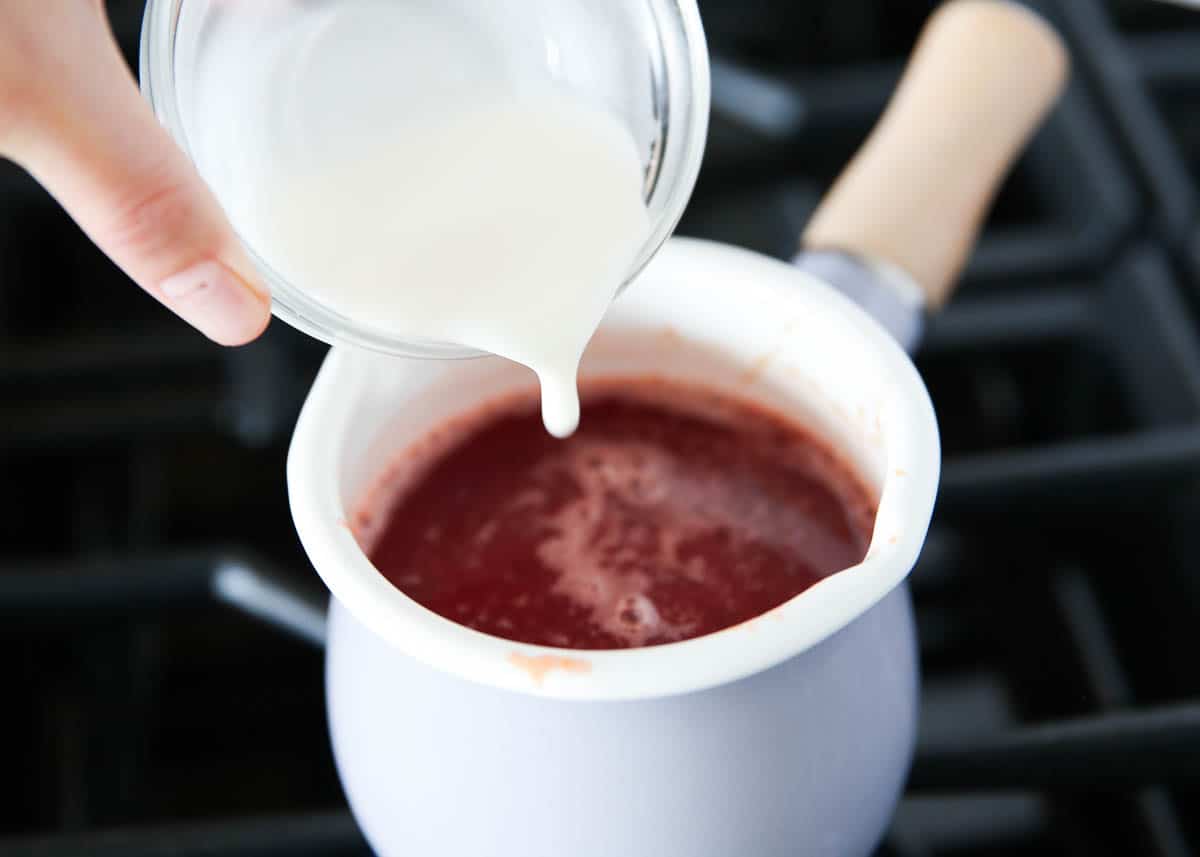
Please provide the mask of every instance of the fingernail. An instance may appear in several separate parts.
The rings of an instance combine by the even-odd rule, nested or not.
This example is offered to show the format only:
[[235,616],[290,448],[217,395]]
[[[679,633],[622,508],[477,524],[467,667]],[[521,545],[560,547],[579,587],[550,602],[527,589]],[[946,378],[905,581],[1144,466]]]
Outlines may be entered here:
[[223,345],[239,345],[254,339],[266,326],[270,311],[268,303],[244,281],[221,263],[214,261],[204,261],[159,283],[164,302],[178,315],[214,341]]

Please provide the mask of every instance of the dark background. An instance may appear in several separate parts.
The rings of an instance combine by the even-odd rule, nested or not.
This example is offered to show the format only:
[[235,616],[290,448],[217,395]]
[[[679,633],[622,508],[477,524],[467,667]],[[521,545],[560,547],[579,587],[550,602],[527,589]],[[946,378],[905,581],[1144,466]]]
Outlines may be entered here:
[[[1200,707],[1189,703],[1200,691],[1200,588],[1196,544],[1200,529],[1200,216],[1200,15],[1150,0],[1046,0],[1038,6],[1062,28],[1076,55],[1072,88],[1005,185],[957,300],[933,324],[917,360],[939,412],[946,456],[943,487],[928,544],[913,577],[925,678],[920,757],[883,854],[913,857],[1001,855],[1200,855]],[[0,698],[0,854],[360,854],[364,847],[345,811],[325,736],[320,648],[214,594],[214,576],[234,565],[320,596],[288,515],[282,468],[291,427],[324,349],[278,323],[254,346],[222,351],[169,316],[93,249],[57,206],[14,166],[0,163],[0,661],[6,691]],[[890,0],[702,0],[715,65],[713,130],[701,180],[681,230],[788,257],[814,204],[877,118],[931,4]],[[113,0],[114,29],[134,65],[141,2]]]

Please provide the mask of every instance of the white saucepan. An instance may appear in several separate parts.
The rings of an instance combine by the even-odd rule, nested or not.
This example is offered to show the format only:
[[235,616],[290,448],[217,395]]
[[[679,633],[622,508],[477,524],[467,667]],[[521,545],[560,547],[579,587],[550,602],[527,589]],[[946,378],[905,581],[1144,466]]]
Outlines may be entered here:
[[[883,120],[812,221],[798,267],[713,243],[673,239],[611,310],[584,361],[583,377],[658,374],[718,387],[782,409],[839,445],[879,493],[879,510],[868,554],[859,565],[831,576],[758,620],[678,644],[622,651],[581,652],[518,644],[463,628],[418,606],[378,575],[346,522],[385,463],[438,424],[509,391],[533,388],[527,370],[494,359],[460,362],[406,361],[335,347],[311,391],[291,447],[287,473],[294,517],[305,548],[333,595],[328,639],[328,705],[337,764],[355,816],[380,855],[458,857],[734,857],[862,857],[876,846],[901,790],[913,750],[918,685],[914,628],[905,580],[921,549],[937,492],[940,452],[934,413],[920,376],[888,330],[841,292],[850,292],[911,338],[913,316],[903,323],[907,281],[931,308],[945,299],[1003,174],[1062,86],[1067,66],[1061,43],[1043,22],[1023,8],[994,0],[957,0],[935,15]],[[836,271],[832,285],[801,269]]]

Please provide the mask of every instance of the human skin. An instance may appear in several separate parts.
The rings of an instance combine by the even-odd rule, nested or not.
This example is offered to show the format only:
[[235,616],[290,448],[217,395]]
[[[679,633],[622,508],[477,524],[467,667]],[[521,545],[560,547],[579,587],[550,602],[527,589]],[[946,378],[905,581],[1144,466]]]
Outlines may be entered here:
[[267,290],[241,247],[218,203],[183,152],[175,145],[145,103],[112,35],[102,0],[3,0],[0,4],[0,154],[21,166],[49,191],[92,240],[143,289],[212,340],[223,345],[240,345],[255,339],[266,327],[271,314]]

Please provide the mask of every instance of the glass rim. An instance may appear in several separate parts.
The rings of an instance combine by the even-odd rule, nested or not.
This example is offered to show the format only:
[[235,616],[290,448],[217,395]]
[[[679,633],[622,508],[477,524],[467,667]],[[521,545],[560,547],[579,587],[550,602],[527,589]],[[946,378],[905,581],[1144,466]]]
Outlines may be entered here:
[[[657,155],[661,165],[647,198],[662,193],[665,204],[617,294],[623,292],[653,258],[678,225],[698,177],[706,141],[711,97],[708,52],[696,0],[647,0],[657,28],[668,91],[663,133]],[[288,281],[257,253],[253,246],[234,229],[242,245],[268,285],[273,314],[282,321],[328,345],[350,345],[385,354],[406,357],[458,359],[482,356],[481,352],[454,344],[401,338],[333,310]],[[139,72],[141,90],[161,124],[195,164],[195,157],[189,145],[177,97],[175,62],[177,29],[184,0],[147,0],[140,39]],[[686,61],[686,92],[673,92],[671,50],[662,41],[670,35],[672,25],[659,19],[663,12],[673,15],[682,43],[674,46]],[[678,126],[672,120],[672,110],[683,114]]]

